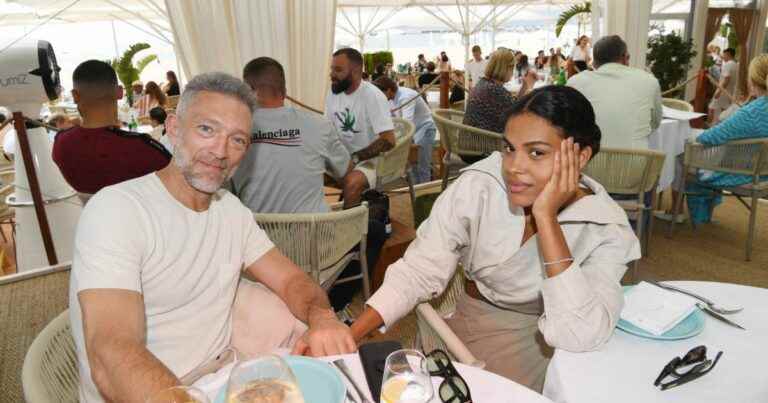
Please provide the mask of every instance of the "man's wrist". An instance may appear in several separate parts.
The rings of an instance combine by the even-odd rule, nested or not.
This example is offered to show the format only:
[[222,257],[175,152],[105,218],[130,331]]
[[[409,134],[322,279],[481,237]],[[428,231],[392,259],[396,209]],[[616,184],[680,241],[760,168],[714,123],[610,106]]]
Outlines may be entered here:
[[308,323],[309,327],[312,327],[319,323],[325,322],[330,320],[335,321],[339,321],[334,311],[330,308],[314,308],[308,316]]

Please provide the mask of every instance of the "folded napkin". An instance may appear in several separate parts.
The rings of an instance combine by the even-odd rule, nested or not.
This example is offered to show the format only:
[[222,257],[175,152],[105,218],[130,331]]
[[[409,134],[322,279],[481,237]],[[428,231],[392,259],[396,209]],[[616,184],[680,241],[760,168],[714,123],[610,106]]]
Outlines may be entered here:
[[684,295],[668,291],[646,282],[641,282],[625,293],[625,304],[620,317],[633,325],[654,335],[659,336],[672,329],[696,309],[695,300]]

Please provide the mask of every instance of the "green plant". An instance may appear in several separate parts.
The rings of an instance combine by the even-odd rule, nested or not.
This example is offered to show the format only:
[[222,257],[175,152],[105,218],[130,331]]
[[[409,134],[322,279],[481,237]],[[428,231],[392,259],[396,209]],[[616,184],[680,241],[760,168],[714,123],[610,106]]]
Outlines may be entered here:
[[720,36],[725,37],[728,43],[728,48],[737,49],[738,45],[738,39],[735,31],[731,22],[726,22],[721,25],[720,30]]
[[[578,4],[574,5],[570,8],[560,14],[556,23],[555,30],[556,36],[559,37],[562,30],[570,19],[576,16],[582,17],[586,14],[591,14],[591,2],[587,1],[582,4]],[[579,20],[579,34],[581,31],[581,25],[583,21]]]
[[673,88],[686,79],[686,75],[691,66],[691,62],[697,53],[694,48],[692,39],[685,40],[674,31],[666,35],[664,28],[659,28],[658,33],[648,38],[648,50],[646,58],[646,62],[653,74],[658,79],[662,92]]
[[373,74],[377,65],[380,64],[392,63],[394,66],[394,60],[392,52],[386,51],[380,51],[382,52],[369,53],[363,54],[364,64],[364,71],[370,74]]
[[141,72],[153,61],[157,60],[157,55],[153,54],[145,56],[134,65],[132,60],[136,54],[152,46],[146,43],[137,43],[130,46],[123,54],[120,58],[113,59],[110,63],[115,70],[118,77],[124,88],[129,104],[133,105],[133,93],[131,85],[134,81],[139,80]]

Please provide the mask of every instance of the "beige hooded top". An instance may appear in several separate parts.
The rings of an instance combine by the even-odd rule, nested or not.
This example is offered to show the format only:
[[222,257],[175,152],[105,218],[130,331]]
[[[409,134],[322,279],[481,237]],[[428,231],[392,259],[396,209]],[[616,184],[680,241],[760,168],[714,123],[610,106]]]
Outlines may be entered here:
[[487,158],[465,169],[461,175],[436,201],[429,217],[418,229],[417,236],[402,258],[388,268],[383,285],[366,303],[381,314],[386,326],[390,326],[409,312],[418,304],[441,294],[454,274],[458,263],[462,264],[468,278],[477,282],[480,292],[497,306],[510,309],[535,306],[543,300],[543,308],[531,313],[540,314],[539,327],[548,344],[554,347],[577,352],[597,349],[610,338],[623,306],[623,296],[620,282],[629,262],[640,258],[640,246],[624,212],[610,197],[602,186],[583,174],[580,184],[592,190],[593,194],[583,197],[560,212],[558,219],[574,260],[568,270],[548,279],[541,261],[536,234],[521,246],[525,222],[523,208],[509,204],[505,182],[502,177],[502,155],[497,152]]

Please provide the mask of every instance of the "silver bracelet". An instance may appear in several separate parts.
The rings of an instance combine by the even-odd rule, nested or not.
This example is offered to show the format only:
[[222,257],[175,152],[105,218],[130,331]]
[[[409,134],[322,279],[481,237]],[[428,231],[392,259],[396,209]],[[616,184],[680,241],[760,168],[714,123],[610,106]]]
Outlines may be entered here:
[[549,262],[544,262],[543,265],[545,267],[551,265],[568,262],[570,262],[574,261],[574,258],[571,257],[571,258],[560,259],[560,260]]

